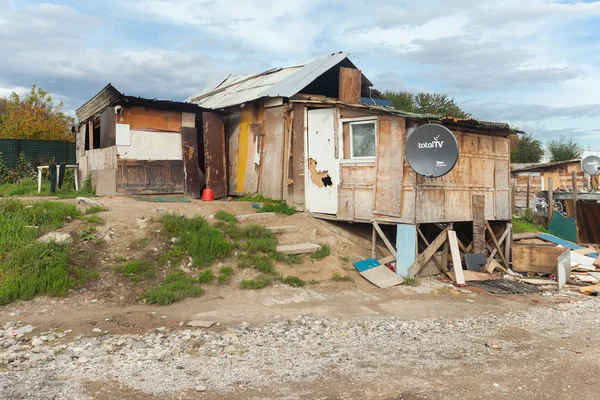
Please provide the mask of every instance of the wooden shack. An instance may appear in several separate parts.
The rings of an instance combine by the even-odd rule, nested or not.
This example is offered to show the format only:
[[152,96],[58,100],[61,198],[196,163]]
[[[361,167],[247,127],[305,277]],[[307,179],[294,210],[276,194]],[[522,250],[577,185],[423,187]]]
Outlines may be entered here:
[[[226,79],[189,98],[191,102],[207,108],[226,111],[225,133],[227,146],[229,195],[258,194],[275,199],[283,199],[316,217],[334,220],[412,226],[415,240],[419,224],[441,224],[480,221],[479,235],[485,235],[484,222],[500,221],[499,225],[493,227],[494,234],[503,234],[511,217],[509,128],[507,124],[448,118],[435,115],[419,115],[400,111],[380,104],[386,101],[343,52],[291,67],[274,69],[255,75]],[[454,170],[441,178],[427,178],[417,175],[404,160],[404,147],[407,135],[421,125],[427,123],[443,124],[453,132],[459,143],[460,156]],[[419,232],[427,242],[435,238],[440,229],[432,227],[431,231]],[[478,241],[476,250],[484,252],[485,246]]]
[[81,181],[90,173],[93,186],[99,195],[150,194],[170,194],[185,193],[191,197],[198,198],[205,184],[209,184],[220,198],[226,195],[225,165],[222,115],[195,105],[181,102],[163,101],[123,95],[109,84],[76,111],[80,122],[77,137],[77,156]]

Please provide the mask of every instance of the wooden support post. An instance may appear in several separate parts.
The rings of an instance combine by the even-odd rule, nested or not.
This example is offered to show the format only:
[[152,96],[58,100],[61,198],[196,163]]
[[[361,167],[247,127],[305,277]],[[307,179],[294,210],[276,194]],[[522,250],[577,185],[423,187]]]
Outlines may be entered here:
[[395,256],[396,254],[396,250],[392,245],[387,238],[376,221],[372,221],[372,224],[375,229],[384,242],[384,243],[391,253],[391,254]]
[[472,224],[473,234],[473,253],[485,253],[485,196],[481,195],[472,195],[472,214],[473,220]]
[[[512,223],[508,222],[507,221],[505,233],[502,235],[506,237],[504,242],[505,246],[504,252],[505,250],[505,259],[507,263],[510,263],[511,258],[510,260],[512,241]],[[510,267],[510,265],[506,265],[506,269]]]
[[548,177],[548,225],[549,225],[552,219],[553,211],[554,209],[553,192],[552,177]]
[[415,277],[421,270],[426,264],[429,260],[446,241],[448,236],[448,230],[446,227],[437,237],[417,258],[413,264],[408,270],[408,277]]
[[456,279],[457,284],[465,284],[464,276],[460,254],[458,246],[458,240],[457,242],[456,232],[452,230],[447,232],[448,236],[448,240],[453,263],[453,269]]
[[531,176],[528,176],[526,194],[526,210],[529,210],[530,206],[530,192],[531,180]]
[[[435,253],[432,257],[433,260],[436,265],[440,271],[441,272],[445,274],[448,272],[441,262],[436,258]],[[430,244],[426,238],[422,233],[418,227],[417,228],[417,232],[418,234],[424,242],[427,247],[431,246],[430,245]],[[447,243],[448,242],[444,243],[447,244]]]
[[377,233],[374,226],[372,226],[372,241],[371,258],[376,258],[376,249],[377,237]]
[[[494,248],[493,248],[486,243],[486,246],[490,252],[490,255],[487,260],[488,263],[492,260],[497,253],[500,252],[501,257],[502,255],[500,245],[508,238],[512,230],[512,224],[510,224],[510,229],[505,230],[505,231],[502,235],[498,241],[498,246]],[[500,257],[505,262],[506,266],[507,268],[508,266],[507,261],[508,263],[509,259],[509,258]]]
[[511,196],[511,214],[512,216],[515,212],[516,208],[515,198],[516,187],[516,183],[514,179],[513,179],[512,183]]
[[575,221],[576,231],[576,241],[578,244],[579,240],[578,217],[577,206],[578,198],[577,179],[576,172],[572,170],[572,177],[573,199],[573,216]]
[[[497,252],[504,263],[505,267],[506,266],[508,265],[501,248],[499,243],[495,236],[494,232],[488,222],[486,220],[485,225],[488,231],[489,232],[495,247],[496,252]],[[503,235],[504,239],[507,235]]]

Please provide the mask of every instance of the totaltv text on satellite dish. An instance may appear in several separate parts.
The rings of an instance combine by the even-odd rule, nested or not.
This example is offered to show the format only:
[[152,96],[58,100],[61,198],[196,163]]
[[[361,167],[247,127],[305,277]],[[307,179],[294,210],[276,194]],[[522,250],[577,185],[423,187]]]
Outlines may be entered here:
[[591,175],[599,175],[600,173],[600,157],[594,156],[588,156],[582,160],[582,167],[584,171],[585,172]]
[[406,159],[410,166],[414,170],[420,175],[427,177],[440,177],[451,171],[457,162],[459,154],[458,143],[456,138],[450,130],[443,126],[435,124],[426,124],[419,127],[409,134],[406,141],[406,148],[405,153]]

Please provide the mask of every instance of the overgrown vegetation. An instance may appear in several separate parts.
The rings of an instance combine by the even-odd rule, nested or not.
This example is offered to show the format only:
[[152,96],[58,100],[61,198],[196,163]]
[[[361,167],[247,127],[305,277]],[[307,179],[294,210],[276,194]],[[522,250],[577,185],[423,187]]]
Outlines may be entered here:
[[520,218],[513,218],[512,229],[514,234],[515,233],[536,232],[547,233],[548,231],[544,226],[535,224],[535,222],[525,216]]
[[200,286],[197,278],[189,277],[185,274],[181,272],[169,274],[160,285],[147,291],[145,296],[148,303],[152,304],[167,305],[187,297],[199,297],[204,293],[204,289]]
[[261,207],[256,209],[259,213],[266,212],[273,212],[286,215],[291,215],[295,214],[296,210],[294,206],[289,206],[285,201],[281,200],[275,200],[265,197],[261,195],[257,194],[258,195],[247,195],[237,198],[238,201],[245,201],[262,204]]
[[124,275],[133,281],[138,282],[144,279],[151,278],[155,276],[156,272],[155,268],[146,261],[138,260],[133,260],[125,262],[123,265],[117,267],[116,271]]
[[572,160],[580,157],[584,150],[583,146],[573,137],[562,136],[557,138],[549,140],[547,143],[547,146],[550,157],[550,162],[555,162]]
[[261,289],[267,286],[271,283],[271,278],[265,275],[261,275],[251,280],[243,280],[240,284],[240,288],[243,289]]
[[102,205],[92,205],[94,206],[87,207],[84,214],[87,215],[100,213],[98,212],[105,212],[110,210],[111,209],[107,207]]
[[177,239],[177,244],[189,254],[192,258],[192,264],[196,267],[203,267],[211,265],[215,260],[226,257],[231,253],[232,247],[231,242],[226,239],[224,233],[219,229],[210,225],[203,217],[187,218],[172,214],[163,214],[159,220],[164,226],[166,231],[169,235]]
[[67,246],[55,243],[43,243],[36,241],[37,236],[61,227],[67,217],[76,218],[81,214],[75,206],[58,202],[40,201],[28,204],[15,199],[0,199],[0,304],[5,304],[18,300],[27,300],[42,294],[57,296],[63,296],[82,279],[91,279],[75,266],[71,266],[68,262]]
[[352,277],[348,276],[350,275],[345,275],[343,276],[336,272],[332,274],[331,280],[336,281],[353,281]]
[[223,210],[219,210],[214,214],[214,218],[230,224],[234,224],[237,223],[237,218],[234,214],[227,212]]
[[544,151],[542,143],[540,140],[536,139],[530,134],[522,134],[519,138],[511,147],[511,163],[539,163],[544,155]]
[[281,282],[290,286],[295,287],[301,287],[305,285],[305,283],[301,278],[294,276],[287,276],[281,280]]
[[458,118],[470,118],[471,114],[464,111],[460,108],[453,98],[451,98],[444,94],[430,93],[413,93],[405,91],[395,92],[397,91],[386,91],[382,94],[388,99],[392,101],[392,106],[397,109],[404,111],[424,114],[428,113],[445,116],[450,116]]
[[219,273],[217,277],[217,281],[220,283],[224,283],[230,281],[233,276],[234,272],[233,268],[229,266],[224,266],[219,269]]
[[330,255],[332,253],[328,244],[320,243],[321,249],[311,254],[311,258],[318,260],[320,260]]

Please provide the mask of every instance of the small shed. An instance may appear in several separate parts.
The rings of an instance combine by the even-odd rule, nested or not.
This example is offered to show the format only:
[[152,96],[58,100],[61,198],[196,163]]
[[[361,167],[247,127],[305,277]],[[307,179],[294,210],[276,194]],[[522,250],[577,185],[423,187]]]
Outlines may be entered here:
[[[427,246],[449,224],[466,223],[465,237],[478,237],[471,249],[485,253],[485,224],[492,233],[507,238],[512,215],[510,180],[510,143],[508,138],[512,131],[507,124],[408,113],[384,105],[386,100],[348,57],[348,53],[335,53],[325,57],[289,67],[271,69],[258,74],[224,78],[186,100],[203,107],[226,111],[225,124],[229,195],[258,194],[275,199],[283,199],[316,217],[342,221],[394,225],[398,227],[397,248],[405,246],[404,238],[413,248],[420,240]],[[450,129],[458,141],[460,154],[456,167],[445,176],[438,178],[419,177],[404,159],[406,136],[420,126],[428,123],[440,124]],[[502,260],[508,259],[509,240],[505,240]],[[413,263],[418,247],[409,258]]]
[[188,103],[144,98],[124,95],[109,84],[76,111],[79,122],[77,137],[77,157],[82,179],[91,174],[92,183],[100,195],[150,194],[184,193],[195,198],[199,198],[202,188],[206,185],[214,189],[217,196],[225,196],[227,192],[226,184],[222,113],[216,112]]

